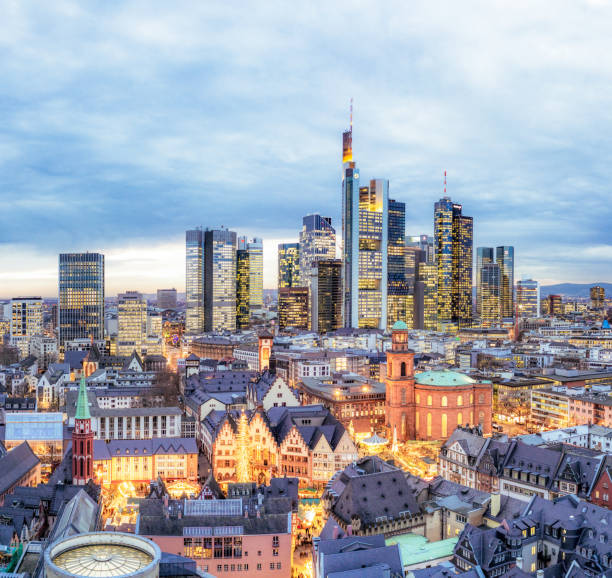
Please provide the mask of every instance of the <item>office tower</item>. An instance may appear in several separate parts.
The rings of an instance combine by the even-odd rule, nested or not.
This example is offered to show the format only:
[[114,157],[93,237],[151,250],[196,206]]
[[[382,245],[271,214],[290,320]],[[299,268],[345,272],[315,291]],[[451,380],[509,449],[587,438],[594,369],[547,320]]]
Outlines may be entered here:
[[280,329],[283,330],[289,327],[296,329],[308,329],[309,291],[307,287],[292,287],[290,288],[282,288],[278,290],[278,324]]
[[438,329],[437,281],[438,279],[436,263],[425,261],[426,253],[421,250],[416,255],[417,258],[416,265],[414,299],[414,327],[418,329],[422,329],[430,331],[434,331]]
[[201,227],[195,229],[186,231],[186,300],[185,329],[186,333],[191,335],[201,333],[205,330],[204,315],[204,232]]
[[480,295],[481,301],[480,314],[481,324],[486,327],[495,326],[501,324],[501,314],[502,310],[501,299],[501,269],[498,263],[486,263],[481,267],[480,274]]
[[19,297],[11,299],[10,308],[10,346],[18,348],[21,359],[27,357],[29,350],[29,344],[33,336],[43,334],[43,302],[41,297]]
[[549,315],[554,316],[563,315],[563,310],[562,295],[549,294],[547,298],[548,304],[547,310]]
[[293,287],[300,286],[299,257],[299,243],[286,243],[278,245],[278,288]]
[[[204,321],[205,331],[236,331],[236,282],[237,240],[236,233],[225,229],[205,230],[204,235]],[[254,277],[249,274],[249,284]],[[249,287],[249,297],[253,294]],[[252,256],[249,251],[249,261]],[[249,272],[251,268],[249,262]]]
[[[462,214],[462,205],[454,203],[446,196],[435,203],[434,214],[435,257],[438,277],[438,322],[441,327],[451,324],[461,327],[472,325],[472,271],[473,249],[473,219]],[[446,191],[446,175],[445,177],[445,193]]]
[[496,261],[500,268],[500,292],[501,310],[502,318],[513,318],[515,314],[514,307],[514,247],[510,246],[498,246],[496,249]]
[[59,255],[59,341],[62,352],[65,342],[80,338],[92,338],[96,340],[104,340],[104,318],[105,276],[104,255],[97,253],[73,253]]
[[238,248],[236,254],[236,323],[237,329],[243,329],[249,327],[250,317],[250,295],[249,288],[250,278],[249,253],[246,247],[245,237],[238,240]]
[[590,301],[592,309],[601,309],[604,307],[605,299],[605,289],[600,286],[594,286],[590,288]]
[[130,356],[134,350],[140,355],[147,335],[147,305],[146,301],[140,293],[136,291],[129,291],[118,295],[117,308],[117,324],[118,328],[116,353],[120,356]]
[[[388,257],[387,276],[388,280],[387,295],[387,330],[398,320],[407,323],[411,328],[412,316],[412,300],[411,289],[407,273],[406,261],[408,253],[405,241],[405,203],[389,199],[388,204]],[[414,271],[414,262],[411,269]]]
[[247,250],[249,254],[249,301],[250,313],[252,316],[254,311],[259,310],[263,308],[263,242],[261,238],[254,238],[247,243]]
[[342,279],[342,261],[339,259],[319,260],[311,270],[311,288],[310,292],[311,308],[311,329],[321,334],[337,330],[342,327],[342,308],[343,302]]
[[540,316],[540,291],[538,281],[531,279],[517,281],[516,295],[518,316],[522,318],[535,318]]
[[300,280],[299,285],[308,287],[310,282],[311,269],[318,260],[325,259],[331,259],[335,258],[336,246],[336,234],[330,217],[323,217],[318,214],[311,214],[304,217],[302,229],[300,233],[299,250],[299,258]]
[[494,255],[494,249],[491,247],[478,247],[476,254],[476,289],[477,293],[476,298],[476,314],[479,319],[481,316],[481,308],[482,298],[481,293],[482,289],[481,284],[481,270],[484,264],[490,264],[495,262]]
[[175,288],[170,289],[157,289],[157,307],[161,309],[175,309],[177,305],[177,292]]

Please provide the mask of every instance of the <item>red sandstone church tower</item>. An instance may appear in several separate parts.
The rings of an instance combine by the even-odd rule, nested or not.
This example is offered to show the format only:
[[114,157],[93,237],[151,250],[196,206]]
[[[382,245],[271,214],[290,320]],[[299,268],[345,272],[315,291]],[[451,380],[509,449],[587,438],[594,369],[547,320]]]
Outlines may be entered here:
[[415,404],[414,381],[414,352],[408,349],[408,327],[403,321],[397,321],[392,328],[392,348],[387,351],[386,406],[388,433],[390,438],[402,442],[408,440],[415,439]]
[[274,336],[266,329],[258,335],[259,346],[258,350],[259,356],[259,371],[262,372],[269,368],[270,364],[270,359],[273,343]]
[[80,382],[76,409],[74,429],[72,435],[72,455],[73,453],[72,465],[73,485],[85,485],[87,481],[93,478],[93,445],[94,435],[91,425],[91,418],[88,403],[85,379],[83,375]]

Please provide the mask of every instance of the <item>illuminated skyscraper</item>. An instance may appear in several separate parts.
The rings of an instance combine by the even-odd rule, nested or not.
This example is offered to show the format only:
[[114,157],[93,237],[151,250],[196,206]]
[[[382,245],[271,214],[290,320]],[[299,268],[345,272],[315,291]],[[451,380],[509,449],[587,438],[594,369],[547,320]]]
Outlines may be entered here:
[[249,303],[251,316],[255,310],[262,309],[263,305],[263,243],[261,238],[254,238],[247,243],[247,250],[249,254]]
[[117,342],[117,355],[122,356],[130,356],[134,350],[141,354],[143,345],[146,339],[147,333],[147,305],[146,301],[140,293],[136,291],[130,291],[118,295],[117,310],[117,323],[118,327]]
[[246,247],[246,239],[241,237],[238,241],[238,247],[236,255],[236,272],[236,325],[238,329],[243,329],[249,327],[250,315],[249,283],[250,279],[249,258],[249,253]]
[[[388,262],[387,275],[388,279],[387,296],[387,330],[398,320],[407,323],[408,327],[412,328],[413,304],[406,260],[408,252],[405,242],[405,203],[389,199],[388,204]],[[414,274],[414,261],[411,268]]]
[[415,279],[414,302],[414,328],[434,331],[438,329],[438,324],[437,317],[438,313],[437,300],[438,295],[437,288],[437,268],[434,262],[426,262],[426,252],[418,249],[415,253]]
[[477,315],[480,319],[481,315],[481,308],[482,298],[481,294],[482,290],[481,283],[481,270],[483,265],[493,263],[494,261],[494,249],[490,247],[477,247],[476,270],[476,283],[477,297],[476,301]]
[[343,301],[342,284],[342,261],[338,259],[319,260],[311,270],[311,289],[310,293],[311,305],[311,330],[320,333],[325,333],[337,330],[342,327],[342,305]]
[[30,339],[35,335],[43,335],[43,301],[41,297],[19,297],[11,299],[10,338],[10,345],[17,348],[19,351],[20,357],[24,358],[28,356]]
[[62,349],[66,341],[82,338],[104,339],[104,298],[105,294],[104,279],[104,255],[96,253],[59,254],[59,305],[58,309],[59,325],[59,342]]
[[300,285],[299,260],[299,243],[286,243],[278,245],[278,288],[294,287]]
[[605,291],[604,287],[600,286],[594,286],[590,288],[590,301],[592,309],[601,309],[604,307],[605,299]]
[[451,323],[453,318],[452,297],[453,275],[453,204],[449,197],[445,197],[435,204],[434,212],[435,263],[437,270],[437,291],[438,323],[443,324]]
[[336,234],[335,230],[332,226],[332,221],[330,217],[323,217],[318,214],[311,214],[304,217],[302,229],[300,233],[299,254],[300,286],[309,287],[310,282],[311,270],[316,262],[323,259],[331,259],[335,258],[336,246]]
[[236,331],[236,254],[237,250],[236,239],[236,233],[225,229],[218,230],[205,230],[204,235],[204,309],[205,331]]
[[495,326],[501,324],[501,311],[500,266],[496,263],[485,263],[480,270],[480,299],[481,297],[480,317],[482,325],[486,327]]
[[283,330],[289,327],[297,329],[308,329],[308,306],[309,290],[305,287],[294,287],[290,288],[281,288],[278,292],[278,320],[279,328]]
[[198,334],[204,332],[204,233],[201,227],[186,231],[186,313],[185,330],[187,334]]
[[548,306],[547,309],[549,315],[554,316],[559,316],[563,314],[563,305],[562,296],[557,294],[549,294],[547,297]]
[[514,308],[514,247],[510,246],[498,246],[496,249],[496,261],[500,269],[500,292],[501,310],[502,318],[513,318],[515,313]]
[[522,318],[534,318],[540,316],[540,291],[538,282],[532,279],[527,279],[517,281],[516,293],[518,316]]

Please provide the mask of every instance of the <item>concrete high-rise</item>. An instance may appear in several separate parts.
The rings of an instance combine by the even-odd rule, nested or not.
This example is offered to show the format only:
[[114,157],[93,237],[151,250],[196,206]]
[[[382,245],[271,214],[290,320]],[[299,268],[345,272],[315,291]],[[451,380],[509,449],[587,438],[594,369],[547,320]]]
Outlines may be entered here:
[[594,286],[590,288],[590,304],[592,309],[601,309],[604,307],[605,299],[605,291],[604,287],[600,286]]
[[278,289],[290,287],[295,287],[300,286],[299,257],[299,243],[284,243],[278,245]]
[[479,319],[481,316],[482,291],[481,280],[481,270],[483,265],[490,264],[495,262],[494,249],[491,247],[478,247],[476,254],[476,289],[477,293],[476,298],[476,314]]
[[263,308],[263,242],[261,238],[254,238],[247,243],[247,249],[249,256],[249,301],[250,313],[252,317],[254,311],[259,310]]
[[502,316],[501,297],[501,285],[500,281],[501,277],[500,266],[496,263],[485,263],[480,270],[480,314],[481,324],[486,327],[500,325]]
[[437,300],[438,295],[437,290],[437,269],[435,263],[427,260],[427,255],[426,251],[418,249],[415,253],[415,278],[414,301],[414,328],[435,331],[438,327],[437,317],[438,313]]
[[185,330],[187,334],[198,334],[203,332],[205,327],[204,318],[204,232],[201,227],[195,229],[186,231],[186,311]]
[[305,287],[288,287],[278,289],[278,321],[279,329],[283,330],[290,327],[296,329],[308,329],[309,307],[309,290]]
[[236,331],[236,269],[237,237],[235,232],[224,229],[204,231],[204,325],[205,331]]
[[499,266],[500,270],[500,292],[501,312],[502,318],[513,318],[515,314],[514,307],[514,247],[510,246],[498,246],[496,249],[496,262]]
[[120,356],[130,356],[134,350],[141,355],[142,350],[147,334],[147,305],[146,301],[140,293],[136,291],[129,291],[118,295],[117,310],[117,322],[118,328],[116,352]]
[[175,309],[177,305],[177,292],[175,288],[170,289],[157,289],[157,307],[161,309]]
[[335,258],[336,248],[336,232],[332,225],[332,221],[330,217],[324,217],[318,214],[311,214],[304,217],[299,243],[299,260],[300,280],[299,285],[309,287],[311,274],[311,270],[317,261],[324,259],[331,259]]
[[527,279],[525,280],[519,280],[516,285],[516,295],[518,316],[521,318],[534,318],[540,316],[540,291],[538,281],[531,279]]
[[59,341],[62,351],[65,342],[80,338],[92,338],[96,340],[104,340],[105,264],[103,255],[99,253],[67,253],[59,255],[59,303],[58,309]]
[[249,253],[246,247],[246,242],[244,238],[238,239],[238,246],[236,256],[236,323],[237,329],[243,329],[249,327],[250,317],[250,295],[249,288],[250,278]]
[[30,341],[33,336],[43,334],[43,302],[41,297],[18,297],[12,299],[10,305],[10,346],[18,348],[20,357],[26,357],[29,353],[29,345]]
[[311,330],[322,334],[342,328],[342,306],[343,302],[342,281],[342,261],[338,259],[319,260],[311,270],[310,311]]

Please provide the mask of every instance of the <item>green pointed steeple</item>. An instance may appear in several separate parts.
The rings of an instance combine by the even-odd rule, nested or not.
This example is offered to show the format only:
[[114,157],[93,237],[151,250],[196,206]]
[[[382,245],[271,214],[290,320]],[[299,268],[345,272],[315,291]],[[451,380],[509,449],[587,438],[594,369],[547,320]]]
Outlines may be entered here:
[[90,419],[91,417],[88,404],[88,400],[86,386],[85,376],[83,375],[80,382],[78,394],[76,410],[75,419],[84,419],[82,420]]

